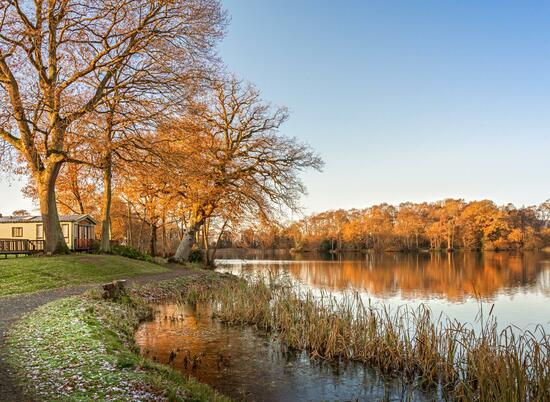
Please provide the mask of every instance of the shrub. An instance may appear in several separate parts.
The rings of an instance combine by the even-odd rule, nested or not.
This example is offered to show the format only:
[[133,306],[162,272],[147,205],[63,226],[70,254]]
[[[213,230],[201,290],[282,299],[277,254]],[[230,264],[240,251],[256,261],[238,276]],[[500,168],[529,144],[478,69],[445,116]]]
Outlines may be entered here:
[[118,255],[129,258],[139,260],[145,261],[152,262],[152,258],[151,256],[140,251],[130,246],[124,245],[114,245],[111,250],[112,254]]
[[200,263],[204,262],[204,255],[202,250],[195,248],[191,251],[189,258],[189,262],[194,263]]

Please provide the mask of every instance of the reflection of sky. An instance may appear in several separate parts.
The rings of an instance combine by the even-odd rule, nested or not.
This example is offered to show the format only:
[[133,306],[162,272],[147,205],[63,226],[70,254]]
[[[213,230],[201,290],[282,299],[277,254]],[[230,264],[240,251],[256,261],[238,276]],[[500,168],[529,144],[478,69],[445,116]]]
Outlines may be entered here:
[[431,255],[415,256],[397,254],[340,261],[249,260],[241,259],[229,259],[217,261],[221,270],[238,274],[264,274],[268,273],[287,276],[302,289],[312,290],[316,296],[326,291],[338,295],[351,291],[358,292],[364,302],[382,303],[393,308],[404,305],[415,308],[422,304],[429,306],[435,316],[443,315],[462,322],[475,323],[482,301],[485,313],[489,311],[494,303],[493,314],[501,327],[512,325],[533,330],[539,323],[550,329],[550,315],[547,307],[550,300],[550,268],[546,254],[535,253],[520,255],[501,253],[489,253],[485,255],[477,254],[459,254],[452,256],[435,257]]

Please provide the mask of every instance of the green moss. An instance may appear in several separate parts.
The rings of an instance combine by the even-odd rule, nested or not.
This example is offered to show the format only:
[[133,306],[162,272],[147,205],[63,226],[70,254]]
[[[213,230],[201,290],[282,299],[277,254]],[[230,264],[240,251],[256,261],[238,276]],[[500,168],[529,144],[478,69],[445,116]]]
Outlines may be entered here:
[[148,400],[223,401],[228,399],[217,394],[209,387],[182,376],[168,367],[156,364],[138,355],[133,339],[133,334],[139,323],[150,315],[150,308],[134,300],[118,303],[94,299],[88,295],[55,301],[38,309],[27,315],[10,329],[6,343],[6,358],[15,371],[24,389],[28,390],[30,396],[38,400],[65,401],[113,400],[120,401]]
[[33,292],[41,290],[57,288],[69,285],[104,282],[116,279],[133,277],[138,275],[160,273],[167,271],[167,268],[152,263],[125,258],[119,256],[107,255],[76,254],[67,256],[51,257],[29,257],[14,259],[0,260],[0,297]]

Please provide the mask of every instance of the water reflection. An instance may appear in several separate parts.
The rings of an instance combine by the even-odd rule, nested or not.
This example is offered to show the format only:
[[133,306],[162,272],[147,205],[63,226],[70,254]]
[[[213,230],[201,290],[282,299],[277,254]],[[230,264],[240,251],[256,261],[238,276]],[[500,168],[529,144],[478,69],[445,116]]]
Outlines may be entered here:
[[[312,255],[292,256],[287,253],[243,252],[236,253],[222,250],[220,270],[235,273],[272,273],[288,276],[297,283],[314,291],[327,290],[338,294],[351,290],[357,291],[363,298],[380,302],[390,307],[406,304],[413,308],[420,304],[427,304],[436,315],[443,314],[477,328],[476,320],[481,300],[494,305],[493,312],[502,328],[511,324],[524,329],[533,329],[538,323],[550,330],[550,266],[548,254],[540,253],[511,254],[507,253],[471,253],[379,254],[336,256],[322,256]],[[424,394],[397,381],[381,378],[374,370],[359,364],[311,362],[307,355],[292,353],[274,339],[257,333],[254,329],[228,327],[184,306],[167,305],[159,307],[154,321],[142,324],[135,338],[144,354],[196,378],[235,398],[253,401],[384,400],[403,400],[422,401],[438,399],[433,395]]]
[[298,261],[286,260],[281,264],[265,261],[245,260],[222,260],[221,264],[231,264],[231,270],[235,272],[240,269],[255,270],[268,268],[277,273],[289,272],[299,281],[312,287],[334,291],[347,290],[366,291],[377,297],[390,297],[398,293],[404,298],[426,298],[443,297],[451,301],[461,301],[471,296],[489,299],[500,293],[514,293],[519,289],[539,291],[550,297],[549,268],[547,254],[539,253],[512,254],[508,253],[424,253],[416,254],[394,253],[368,254],[359,259],[357,255],[345,255],[342,259],[330,261],[316,260],[314,255],[310,256],[315,259]]
[[379,254],[327,256],[311,255],[293,256],[283,252],[272,254],[255,251],[238,252],[225,251],[219,269],[237,274],[255,272],[264,273],[268,271],[289,276],[298,283],[315,290],[322,289],[334,292],[352,290],[360,292],[364,297],[392,305],[407,304],[411,305],[426,304],[437,313],[442,312],[450,316],[470,323],[474,321],[480,302],[495,304],[495,313],[503,325],[514,324],[528,329],[538,323],[548,324],[550,317],[546,304],[550,301],[550,270],[549,255],[545,253],[390,253]]
[[136,335],[136,341],[143,354],[165,364],[169,364],[186,375],[190,375],[239,400],[256,401],[332,401],[336,400],[385,401],[420,401],[435,400],[434,396],[423,393],[394,379],[382,379],[375,371],[360,364],[337,362],[312,362],[306,354],[290,352],[274,339],[259,334],[251,328],[231,328],[185,306],[177,305],[156,306],[155,320],[142,324]]

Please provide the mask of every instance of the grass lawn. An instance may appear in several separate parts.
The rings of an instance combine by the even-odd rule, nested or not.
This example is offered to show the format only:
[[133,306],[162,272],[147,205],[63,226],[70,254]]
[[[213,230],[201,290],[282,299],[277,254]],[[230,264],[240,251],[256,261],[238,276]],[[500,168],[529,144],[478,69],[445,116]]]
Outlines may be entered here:
[[26,254],[3,254],[1,255],[0,256],[0,260],[3,259],[21,258],[25,258],[29,256]]
[[168,269],[157,264],[110,255],[75,254],[66,256],[52,257],[27,257],[0,259],[0,297],[15,295],[62,287],[70,285],[105,282],[116,279],[127,278],[140,275],[166,272]]

